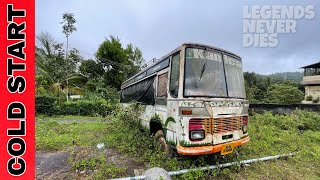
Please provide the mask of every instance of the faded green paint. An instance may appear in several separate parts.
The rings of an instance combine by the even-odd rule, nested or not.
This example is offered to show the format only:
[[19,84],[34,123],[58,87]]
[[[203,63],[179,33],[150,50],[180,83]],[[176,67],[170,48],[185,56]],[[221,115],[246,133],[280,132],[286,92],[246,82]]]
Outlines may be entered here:
[[200,146],[204,146],[213,145],[210,143],[204,143],[192,144],[187,142],[183,140],[181,140],[180,142],[179,140],[179,145],[183,146],[184,147],[191,147]]
[[184,130],[185,130],[183,125],[182,122],[182,117],[180,117],[179,120],[180,127],[182,128],[182,136],[185,136],[186,135]]
[[170,121],[171,122],[176,123],[176,122],[173,117],[171,117],[167,118],[167,120],[165,122],[164,127],[167,127]]

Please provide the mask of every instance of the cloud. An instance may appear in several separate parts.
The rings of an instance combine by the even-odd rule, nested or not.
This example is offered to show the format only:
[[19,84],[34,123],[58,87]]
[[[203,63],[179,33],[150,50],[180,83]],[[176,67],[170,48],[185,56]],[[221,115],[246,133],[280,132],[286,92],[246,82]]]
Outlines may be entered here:
[[[60,22],[64,12],[74,12],[77,20],[77,31],[70,36],[70,46],[79,49],[82,54],[86,59],[92,57],[101,42],[111,34],[119,37],[124,44],[132,43],[141,49],[147,61],[155,57],[158,58],[174,49],[183,42],[196,42],[203,43],[223,48],[240,55],[243,59],[245,71],[253,71],[264,74],[268,73],[288,71],[297,71],[300,66],[313,63],[320,60],[320,33],[318,33],[320,28],[319,17],[320,10],[318,1],[280,1],[268,1],[268,5],[307,5],[311,4],[316,6],[316,17],[311,20],[298,20],[297,32],[294,34],[279,34],[279,45],[275,48],[244,48],[242,45],[242,9],[244,5],[258,4],[258,1],[245,1],[241,2],[237,1],[229,2],[199,1],[154,1],[146,0],[138,1],[97,1],[71,0],[67,1],[58,0],[54,1],[36,1],[36,33],[47,31],[57,38],[58,41],[65,42],[65,38],[63,34]],[[265,1],[259,1],[259,5],[267,2]]]

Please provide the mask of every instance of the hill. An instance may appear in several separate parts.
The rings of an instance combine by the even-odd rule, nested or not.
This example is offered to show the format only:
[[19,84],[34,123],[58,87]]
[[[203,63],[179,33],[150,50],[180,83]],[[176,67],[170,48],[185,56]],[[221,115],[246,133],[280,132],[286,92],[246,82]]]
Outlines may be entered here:
[[283,72],[279,73],[276,73],[268,75],[265,75],[271,78],[274,82],[282,82],[288,80],[298,83],[300,83],[302,80],[304,75],[303,72]]

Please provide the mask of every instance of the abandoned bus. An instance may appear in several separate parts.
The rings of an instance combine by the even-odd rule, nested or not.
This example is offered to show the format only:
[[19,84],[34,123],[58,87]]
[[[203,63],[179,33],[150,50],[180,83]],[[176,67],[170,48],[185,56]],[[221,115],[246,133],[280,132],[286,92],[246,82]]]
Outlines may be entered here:
[[242,62],[240,57],[228,51],[210,46],[192,43],[185,43],[180,46],[142,70],[138,73],[124,82],[121,87],[121,103],[138,102],[143,108],[139,121],[143,127],[147,129],[164,143],[163,147],[168,153],[170,148],[174,148],[180,155],[198,155],[218,153],[224,155],[232,153],[235,147],[245,144],[249,141],[248,130],[248,102],[246,99],[242,66]]

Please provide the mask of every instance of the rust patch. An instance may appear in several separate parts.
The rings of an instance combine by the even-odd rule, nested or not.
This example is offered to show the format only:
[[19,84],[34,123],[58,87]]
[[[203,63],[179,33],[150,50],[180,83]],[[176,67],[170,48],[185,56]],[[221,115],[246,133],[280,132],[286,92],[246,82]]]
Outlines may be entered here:
[[212,125],[211,127],[212,122],[211,118],[208,118],[204,119],[205,124],[204,122],[204,125],[205,133],[208,134],[212,134]]

